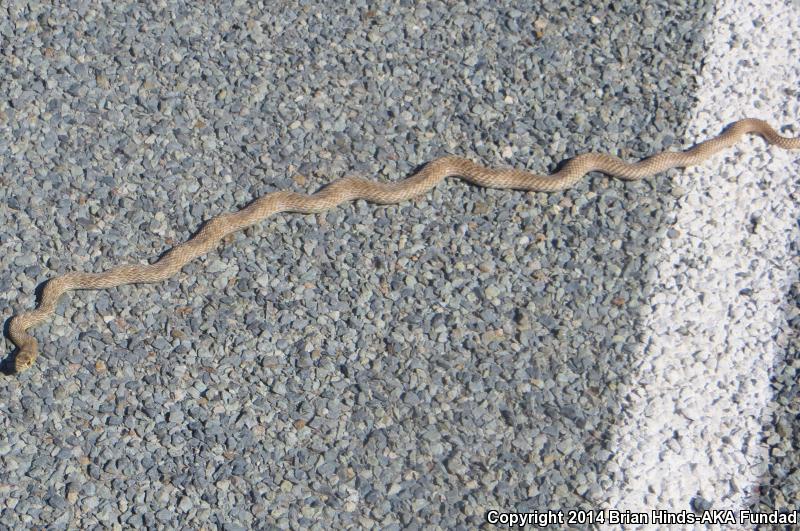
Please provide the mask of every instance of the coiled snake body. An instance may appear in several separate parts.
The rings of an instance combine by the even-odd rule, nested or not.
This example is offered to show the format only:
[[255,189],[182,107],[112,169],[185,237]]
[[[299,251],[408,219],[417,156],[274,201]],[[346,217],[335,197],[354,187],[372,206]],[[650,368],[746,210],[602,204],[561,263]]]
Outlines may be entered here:
[[14,316],[9,325],[8,336],[19,349],[14,362],[16,371],[21,372],[32,365],[38,354],[37,341],[26,331],[31,327],[38,325],[52,314],[60,297],[69,290],[110,288],[127,284],[160,282],[175,274],[188,262],[214,248],[225,236],[254,224],[270,215],[281,212],[319,213],[348,201],[359,199],[381,204],[398,203],[425,193],[446,177],[455,176],[484,187],[549,192],[563,190],[573,185],[588,172],[597,171],[626,180],[637,180],[674,167],[685,167],[703,162],[712,155],[734,144],[746,133],[755,133],[765,138],[767,142],[785,149],[800,149],[800,137],[790,138],[781,136],[766,122],[756,119],[745,119],[734,123],[719,135],[682,152],[663,152],[634,163],[627,163],[611,155],[590,153],[577,156],[567,161],[559,171],[550,175],[536,175],[523,170],[487,168],[464,158],[448,156],[434,160],[410,177],[397,183],[377,183],[354,177],[346,177],[333,182],[318,192],[310,195],[287,191],[274,192],[259,198],[238,212],[222,214],[206,222],[193,238],[174,247],[152,264],[122,265],[100,273],[71,272],[49,280],[44,287],[37,309]]

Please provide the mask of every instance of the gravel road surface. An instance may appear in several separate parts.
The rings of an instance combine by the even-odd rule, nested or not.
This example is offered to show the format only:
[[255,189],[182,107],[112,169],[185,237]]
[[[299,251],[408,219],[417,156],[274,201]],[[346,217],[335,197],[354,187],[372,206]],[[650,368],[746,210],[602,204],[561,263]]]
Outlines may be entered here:
[[[701,511],[708,508],[788,509],[800,498],[800,326],[798,154],[769,148],[759,139],[750,139],[699,167],[628,184],[594,173],[569,191],[552,194],[486,190],[451,179],[417,201],[385,207],[358,202],[321,215],[278,215],[234,237],[165,283],[69,294],[51,321],[33,331],[43,350],[32,370],[0,376],[0,521],[4,527],[295,528],[474,529],[488,512],[587,509]],[[283,188],[310,192],[347,173],[387,181],[402,179],[431,158],[450,153],[492,165],[552,171],[560,161],[590,150],[636,159],[661,150],[686,148],[748,114],[768,119],[788,135],[800,135],[798,3],[774,1],[574,2],[409,2],[187,3],[70,2],[71,8],[5,2],[0,16],[0,318],[33,307],[37,286],[60,273],[152,260],[216,214],[240,208],[259,195]]]

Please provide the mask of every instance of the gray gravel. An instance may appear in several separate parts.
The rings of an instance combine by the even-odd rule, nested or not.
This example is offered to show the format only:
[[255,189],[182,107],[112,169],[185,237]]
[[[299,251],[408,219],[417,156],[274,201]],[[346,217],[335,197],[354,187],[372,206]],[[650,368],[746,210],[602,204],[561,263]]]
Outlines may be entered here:
[[[797,367],[796,288],[800,262],[798,153],[765,147],[763,141],[753,138],[734,147],[723,164],[710,162],[674,175],[673,182],[684,190],[675,209],[676,220],[662,241],[658,266],[648,274],[655,289],[644,315],[642,353],[630,375],[624,416],[614,434],[619,446],[609,467],[617,470],[620,481],[611,489],[609,505],[645,512],[654,505],[678,509],[685,507],[686,492],[693,493],[692,510],[725,509],[735,511],[755,505],[762,510],[796,510],[800,476],[791,474],[792,462],[797,463],[797,438],[791,438],[787,417],[797,413],[799,402],[785,399],[796,394]],[[691,110],[688,137],[703,137],[743,116],[761,116],[784,128],[785,134],[797,134],[800,101],[789,96],[800,79],[800,67],[791,54],[800,40],[800,20],[791,6],[779,1],[719,1],[711,26],[695,109]]]
[[[626,404],[619,392],[630,380],[633,358],[641,351],[641,311],[649,299],[654,251],[667,236],[680,188],[670,183],[670,174],[630,184],[595,175],[566,193],[548,195],[486,190],[451,180],[415,202],[381,208],[361,202],[319,216],[278,216],[247,230],[162,285],[77,293],[64,298],[53,321],[34,330],[43,354],[30,372],[0,378],[0,521],[9,527],[150,527],[473,528],[488,510],[596,508],[619,478],[606,467],[616,448],[610,436]],[[603,9],[576,0],[521,7],[498,4],[326,4],[202,7],[75,3],[74,10],[16,5],[0,15],[0,295],[3,320],[33,304],[36,287],[56,274],[74,270],[98,271],[122,262],[149,260],[190,235],[202,221],[277,188],[311,191],[348,172],[393,181],[411,173],[418,165],[446,152],[544,172],[575,153],[598,150],[633,158],[679,144],[694,94],[712,2],[613,2]],[[796,445],[796,377],[777,380],[778,441]],[[798,482],[776,477],[773,493],[796,497]],[[781,470],[797,470],[796,457],[781,457]]]

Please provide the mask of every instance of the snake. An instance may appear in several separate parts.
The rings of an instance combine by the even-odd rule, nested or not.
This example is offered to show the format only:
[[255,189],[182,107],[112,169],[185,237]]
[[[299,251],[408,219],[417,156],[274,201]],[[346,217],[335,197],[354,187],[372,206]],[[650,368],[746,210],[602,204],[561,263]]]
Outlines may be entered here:
[[347,202],[362,199],[375,204],[391,204],[403,202],[426,193],[447,177],[457,177],[481,187],[539,192],[554,192],[568,189],[590,172],[598,172],[627,181],[639,180],[673,168],[681,168],[699,164],[718,152],[734,145],[745,134],[761,135],[769,144],[785,149],[800,149],[800,137],[783,137],[764,120],[747,118],[731,123],[717,136],[703,141],[684,151],[664,151],[632,163],[628,163],[613,155],[598,153],[583,153],[563,162],[558,171],[548,175],[538,175],[525,170],[510,168],[490,168],[462,157],[449,155],[430,161],[414,174],[401,181],[385,183],[376,182],[354,176],[347,176],[332,182],[315,193],[307,194],[284,190],[269,193],[254,200],[239,211],[220,214],[203,223],[193,237],[172,247],[153,263],[120,265],[99,273],[69,272],[45,281],[36,309],[13,316],[8,325],[8,336],[18,349],[13,360],[14,371],[20,373],[30,368],[38,356],[38,342],[27,330],[40,324],[52,315],[61,296],[71,290],[107,289],[129,284],[162,282],[179,272],[188,262],[212,250],[225,237],[255,224],[269,216],[283,212],[310,214],[323,212]]

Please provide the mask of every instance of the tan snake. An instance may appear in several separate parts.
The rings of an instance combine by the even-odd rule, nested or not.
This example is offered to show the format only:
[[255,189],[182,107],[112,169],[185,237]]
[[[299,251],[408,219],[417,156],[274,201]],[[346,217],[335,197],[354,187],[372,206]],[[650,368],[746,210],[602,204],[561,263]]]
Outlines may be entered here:
[[433,160],[412,176],[400,182],[383,184],[354,177],[346,177],[331,183],[316,193],[310,195],[288,191],[277,191],[257,199],[238,212],[221,214],[204,223],[194,237],[172,248],[153,264],[122,265],[100,273],[71,272],[47,281],[36,309],[13,317],[9,325],[8,336],[19,349],[15,359],[15,370],[20,372],[30,367],[38,355],[37,341],[26,332],[30,327],[38,325],[52,314],[61,295],[70,290],[110,288],[126,284],[160,282],[175,274],[188,262],[214,248],[223,237],[256,223],[270,215],[281,212],[316,213],[323,212],[344,202],[359,199],[381,204],[398,203],[425,193],[446,177],[456,176],[483,187],[553,192],[569,188],[588,172],[597,171],[626,180],[637,180],[674,167],[684,167],[697,164],[735,143],[746,133],[758,133],[771,144],[787,149],[800,149],[800,137],[784,138],[765,122],[757,119],[744,119],[732,124],[719,135],[682,152],[663,152],[634,163],[627,163],[612,155],[591,153],[580,155],[566,161],[559,171],[550,175],[538,175],[516,169],[490,169],[460,157],[448,156]]

